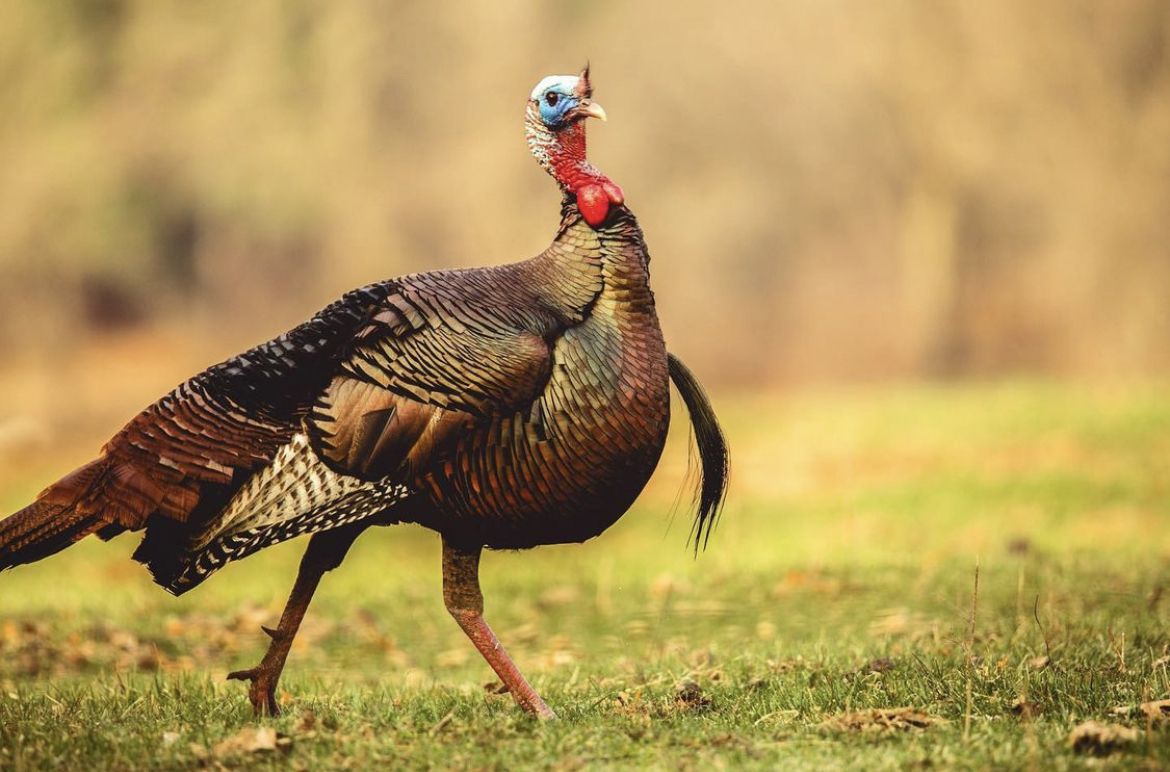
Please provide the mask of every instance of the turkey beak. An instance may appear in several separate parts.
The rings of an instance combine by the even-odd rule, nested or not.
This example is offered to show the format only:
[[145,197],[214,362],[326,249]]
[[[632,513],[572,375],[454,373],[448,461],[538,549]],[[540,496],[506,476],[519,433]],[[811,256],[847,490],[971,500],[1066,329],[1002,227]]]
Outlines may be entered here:
[[575,108],[574,112],[582,118],[591,117],[596,118],[604,122],[607,121],[607,115],[604,109],[596,102],[589,101],[587,102],[582,102],[579,106]]

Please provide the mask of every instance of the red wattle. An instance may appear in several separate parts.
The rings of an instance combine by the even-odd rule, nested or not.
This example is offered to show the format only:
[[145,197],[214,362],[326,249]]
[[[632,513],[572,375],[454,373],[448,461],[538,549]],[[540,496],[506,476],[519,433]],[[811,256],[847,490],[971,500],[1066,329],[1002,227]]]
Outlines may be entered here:
[[610,202],[610,197],[600,184],[589,184],[580,187],[576,192],[579,210],[588,224],[595,228],[601,225],[605,220],[608,214]]
[[586,161],[584,122],[577,122],[557,133],[547,161],[549,170],[562,188],[576,196],[578,208],[586,222],[594,228],[600,227],[606,220],[612,205],[623,205],[624,194],[621,188]]

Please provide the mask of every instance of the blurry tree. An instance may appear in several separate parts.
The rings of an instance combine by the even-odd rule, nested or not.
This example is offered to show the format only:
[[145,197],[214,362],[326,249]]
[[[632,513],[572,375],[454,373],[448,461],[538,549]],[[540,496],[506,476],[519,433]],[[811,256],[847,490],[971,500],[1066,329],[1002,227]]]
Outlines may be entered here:
[[621,3],[520,0],[452,6],[400,1],[255,0],[9,0],[0,29],[0,350],[87,345],[116,329],[182,325],[193,336],[223,336],[224,352],[282,331],[349,287],[413,270],[514,260],[542,249],[555,224],[556,195],[526,155],[519,128],[524,96],[541,75],[593,62],[600,96],[614,120],[591,130],[592,155],[625,187],[649,237],[662,312],[672,345],[696,365],[734,383],[1042,372],[1104,375],[1165,373],[1170,364],[1170,5],[1161,0],[990,2],[815,0]]

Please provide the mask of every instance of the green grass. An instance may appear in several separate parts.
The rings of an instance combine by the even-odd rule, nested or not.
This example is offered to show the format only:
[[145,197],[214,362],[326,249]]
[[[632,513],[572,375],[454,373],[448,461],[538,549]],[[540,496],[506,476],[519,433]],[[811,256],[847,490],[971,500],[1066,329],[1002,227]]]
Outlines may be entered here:
[[[686,510],[670,513],[686,462],[680,435],[642,502],[608,533],[587,544],[484,556],[483,578],[488,620],[561,720],[544,724],[522,716],[507,695],[493,694],[491,673],[442,609],[438,539],[422,529],[403,527],[367,534],[322,586],[282,681],[286,714],[276,720],[253,718],[241,684],[222,681],[227,671],[256,664],[266,642],[257,625],[274,623],[292,581],[302,542],[283,545],[229,568],[205,586],[176,601],[151,585],[143,570],[128,560],[132,539],[82,544],[59,556],[0,576],[0,769],[337,769],[392,768],[519,769],[1169,769],[1170,719],[1148,720],[1138,705],[1170,695],[1170,390],[1159,384],[1102,387],[1020,384],[866,389],[717,400],[734,446],[734,491],[710,549],[695,561],[684,548]],[[1089,719],[1135,728],[1136,738],[1103,758],[1071,749],[1069,732]],[[277,750],[250,751],[222,742],[268,725],[284,736]],[[0,503],[13,509],[58,471],[0,488]],[[911,707],[910,721],[875,721],[872,710]]]

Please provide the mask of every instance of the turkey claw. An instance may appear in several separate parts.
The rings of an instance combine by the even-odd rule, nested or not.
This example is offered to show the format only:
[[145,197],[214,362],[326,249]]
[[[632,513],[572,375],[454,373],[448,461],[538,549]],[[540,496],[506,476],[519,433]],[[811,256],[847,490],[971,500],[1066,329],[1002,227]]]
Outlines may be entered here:
[[276,680],[265,670],[259,667],[235,671],[227,674],[227,680],[233,680],[250,681],[249,699],[257,716],[267,715],[273,717],[279,716],[281,712],[276,696]]
[[227,675],[225,680],[255,680],[258,675],[258,668],[250,668],[252,669],[239,670],[231,672]]

